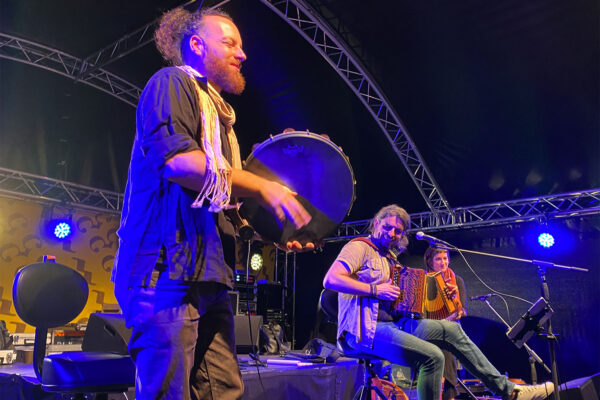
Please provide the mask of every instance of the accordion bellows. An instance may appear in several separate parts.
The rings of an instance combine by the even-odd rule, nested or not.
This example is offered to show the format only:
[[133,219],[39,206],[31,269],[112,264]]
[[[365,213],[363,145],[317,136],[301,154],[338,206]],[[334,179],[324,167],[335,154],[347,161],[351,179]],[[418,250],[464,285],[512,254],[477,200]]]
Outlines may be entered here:
[[447,286],[443,278],[441,273],[426,274],[424,270],[407,267],[397,264],[392,267],[392,283],[400,288],[400,295],[397,300],[393,303],[392,308],[397,312],[418,313],[425,318],[434,319],[444,319],[454,313],[459,311],[462,306],[457,296],[453,299],[449,298],[446,288]]

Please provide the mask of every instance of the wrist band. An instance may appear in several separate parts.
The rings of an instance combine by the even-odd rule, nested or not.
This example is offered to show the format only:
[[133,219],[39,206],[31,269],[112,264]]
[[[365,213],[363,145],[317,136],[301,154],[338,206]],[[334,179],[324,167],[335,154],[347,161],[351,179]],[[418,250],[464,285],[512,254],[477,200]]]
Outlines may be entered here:
[[370,284],[370,297],[375,298],[377,298],[377,288],[376,284],[372,284],[374,283]]

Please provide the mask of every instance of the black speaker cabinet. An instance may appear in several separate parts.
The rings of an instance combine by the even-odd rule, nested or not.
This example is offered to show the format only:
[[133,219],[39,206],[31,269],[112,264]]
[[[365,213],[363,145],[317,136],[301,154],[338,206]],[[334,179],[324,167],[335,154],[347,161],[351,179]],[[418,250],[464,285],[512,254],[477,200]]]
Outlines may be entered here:
[[283,301],[283,286],[279,283],[262,283],[257,285],[257,314],[259,314],[266,318],[271,312],[283,310],[284,306]]
[[253,345],[257,347],[258,345],[260,328],[263,322],[263,317],[260,315],[250,315],[250,323],[247,315],[236,315],[234,320],[236,349],[238,354],[247,354],[253,351]]
[[82,351],[95,351],[114,352],[120,354],[128,354],[127,346],[132,333],[130,329],[125,326],[125,320],[123,314],[103,313],[92,313],[89,318],[82,344]]
[[239,292],[237,291],[228,291],[230,297],[230,301],[232,306],[232,310],[234,315],[238,315],[240,314],[239,309]]
[[[560,398],[568,400],[596,400],[600,399],[600,373],[587,377],[577,379],[570,381],[565,384],[566,388],[560,390]],[[562,384],[560,388],[564,388]]]

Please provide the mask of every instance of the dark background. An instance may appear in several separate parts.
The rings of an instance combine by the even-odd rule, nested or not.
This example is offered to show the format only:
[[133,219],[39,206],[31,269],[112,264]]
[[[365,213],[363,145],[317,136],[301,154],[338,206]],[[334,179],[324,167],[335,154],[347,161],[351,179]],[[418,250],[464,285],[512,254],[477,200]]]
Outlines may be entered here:
[[[600,55],[599,2],[591,0],[548,0],[483,2],[471,0],[448,2],[311,0],[312,4],[343,23],[352,45],[397,112],[452,207],[464,206],[600,187]],[[228,96],[238,115],[236,127],[244,158],[254,144],[288,127],[326,134],[348,154],[357,180],[357,199],[347,221],[370,218],[381,206],[394,202],[413,212],[426,211],[426,205],[371,116],[339,76],[296,31],[258,0],[233,0],[224,7],[238,23],[249,59],[242,65],[248,88],[241,96]],[[134,108],[104,93],[42,69],[0,58],[0,166],[119,192],[124,190],[135,121]],[[531,254],[526,233],[534,227],[519,225],[446,233],[448,239],[469,248],[590,268],[589,274],[552,270],[548,276],[558,332],[565,336],[559,350],[563,377],[570,379],[600,371],[599,330],[598,218],[589,217],[556,221],[572,238],[572,246],[561,254]],[[0,0],[0,30],[83,58],[149,22],[181,1],[32,1]],[[308,339],[322,277],[342,244],[330,244],[321,255],[303,254],[299,258],[298,344]],[[493,288],[534,301],[539,297],[539,278],[532,266],[475,258],[474,267]],[[141,87],[163,64],[154,46],[149,45],[105,67]],[[488,293],[455,256],[452,265],[465,278],[470,295]],[[423,244],[414,244],[406,261],[420,266]],[[494,319],[483,304],[469,304],[471,315]],[[509,303],[513,322],[528,306],[511,299]]]

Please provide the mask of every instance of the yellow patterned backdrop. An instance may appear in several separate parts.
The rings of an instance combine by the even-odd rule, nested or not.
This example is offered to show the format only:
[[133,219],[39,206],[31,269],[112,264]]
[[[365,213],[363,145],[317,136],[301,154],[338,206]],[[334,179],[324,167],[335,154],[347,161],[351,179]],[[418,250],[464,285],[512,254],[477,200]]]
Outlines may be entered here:
[[[32,201],[11,199],[0,196],[0,319],[5,321],[9,330],[14,333],[33,332],[34,328],[26,324],[16,315],[12,300],[12,284],[17,271],[23,266],[42,261],[44,255],[52,255],[56,257],[56,262],[71,267],[83,275],[88,283],[90,292],[87,304],[82,312],[73,322],[86,323],[90,313],[102,311],[103,307],[116,308],[117,304],[113,291],[113,285],[110,278],[114,258],[117,248],[117,232],[120,215],[57,205],[42,204]],[[258,280],[274,281],[274,269],[275,249],[273,245],[265,245],[262,251],[264,265],[257,275]],[[57,241],[46,229],[48,224],[58,219],[69,219],[74,231],[66,241]],[[237,244],[236,269],[243,273],[245,268],[247,244]]]
[[[117,240],[116,231],[119,225],[119,215],[53,205],[45,205],[32,201],[18,200],[0,197],[0,320],[6,321],[8,329],[13,333],[24,332],[33,332],[34,328],[26,324],[16,315],[12,300],[12,286],[14,277],[19,269],[26,265],[42,261],[45,254],[56,256],[56,262],[70,267],[78,271],[88,282],[90,293],[86,306],[83,311],[73,322],[86,323],[90,313],[102,311],[103,305],[116,307],[117,303],[113,293],[113,286],[110,280],[113,260],[117,249]],[[49,235],[46,228],[51,221],[63,218],[70,219],[73,231],[67,240],[60,242]]]

